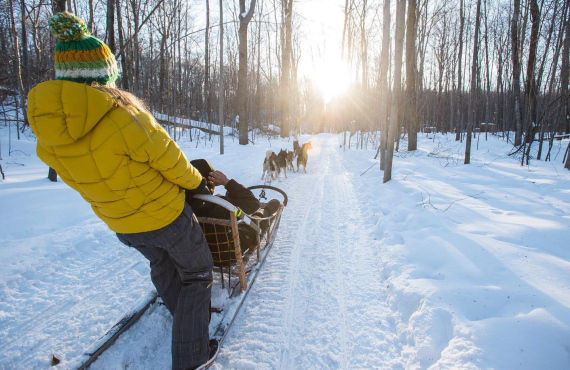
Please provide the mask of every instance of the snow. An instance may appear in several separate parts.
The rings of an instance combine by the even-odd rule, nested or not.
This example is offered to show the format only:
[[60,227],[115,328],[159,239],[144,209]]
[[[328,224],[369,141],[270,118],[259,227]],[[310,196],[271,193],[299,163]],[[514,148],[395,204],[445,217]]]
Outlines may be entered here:
[[[300,142],[313,141],[306,173],[293,173],[273,183],[290,195],[274,245],[222,349],[214,369],[333,368],[431,368],[570,369],[570,249],[567,242],[570,228],[570,174],[560,162],[568,140],[554,142],[553,162],[532,161],[530,166],[520,167],[520,160],[507,155],[512,147],[496,136],[482,134],[472,148],[471,165],[463,165],[463,144],[454,141],[454,135],[420,135],[418,151],[395,153],[392,181],[383,185],[374,148],[342,150],[342,134],[301,135]],[[82,354],[152,289],[147,261],[137,252],[121,244],[77,194],[63,183],[47,181],[47,167],[35,156],[35,139],[28,131],[19,142],[12,132],[12,154],[8,155],[8,127],[0,126],[1,163],[7,178],[0,185],[0,368],[49,368],[52,354],[62,359],[59,368],[73,368]],[[162,305],[155,305],[94,364],[92,369],[170,369],[170,315]],[[193,142],[183,135],[178,143],[190,159],[205,157],[217,168],[246,185],[259,184],[266,149],[292,148],[292,140],[257,137],[254,145],[240,146],[233,137],[225,137],[225,154],[220,157],[217,139],[210,143],[194,131]],[[224,305],[224,291],[215,286],[214,305]]]

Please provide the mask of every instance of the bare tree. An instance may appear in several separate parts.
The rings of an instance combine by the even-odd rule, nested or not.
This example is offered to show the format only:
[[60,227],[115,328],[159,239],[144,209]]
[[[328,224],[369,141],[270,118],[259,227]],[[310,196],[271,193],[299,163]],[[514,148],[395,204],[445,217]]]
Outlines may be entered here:
[[417,26],[416,17],[417,7],[416,0],[408,0],[408,4],[406,30],[406,76],[407,98],[407,107],[406,112],[408,127],[408,150],[412,151],[417,149],[417,135],[418,131],[416,87],[417,69],[416,44]]
[[[26,96],[29,90],[30,86],[30,61],[28,57],[28,38],[26,14],[26,9],[25,0],[20,0],[21,16],[21,20],[22,60],[21,58],[22,66],[22,83],[24,95],[22,96]],[[24,114],[24,124],[27,125],[27,119]]]
[[[57,14],[56,13],[65,11],[65,0],[52,0],[52,10],[53,14]],[[57,174],[56,170],[50,167],[49,166],[48,178],[50,181],[55,182],[57,181]]]
[[[570,133],[570,98],[568,90],[570,70],[570,6],[566,5],[567,13],[565,20],[565,36],[562,55],[562,62],[560,78],[561,86],[561,96],[563,100],[563,113],[562,117],[563,127],[566,133]],[[567,160],[566,164],[566,168],[570,169],[570,160]],[[570,154],[568,156],[570,159]]]
[[361,71],[362,75],[361,79],[362,83],[362,91],[365,96],[368,88],[368,78],[367,74],[368,70],[367,62],[368,58],[368,51],[366,33],[366,24],[367,4],[367,0],[362,0],[362,11],[360,23],[361,42],[360,45],[361,53],[360,51],[361,67]]
[[390,124],[388,130],[388,139],[386,153],[386,166],[384,170],[383,182],[385,183],[391,179],[395,134],[398,129],[399,121],[399,110],[401,102],[402,88],[402,79],[401,77],[403,53],[403,44],[405,25],[406,0],[397,0],[396,21],[395,37],[394,56],[394,76],[392,97],[391,101]]
[[290,119],[290,109],[289,105],[290,91],[291,67],[292,39],[292,24],[293,0],[282,0],[282,16],[283,20],[281,30],[282,34],[281,57],[281,134],[280,132],[281,137],[288,137],[291,124]]
[[[567,6],[567,11],[568,13],[565,18],[565,39],[563,49],[562,63],[560,81],[561,79],[561,94],[563,101],[562,108],[563,116],[562,122],[564,122],[563,126],[566,133],[570,133],[570,97],[568,91],[570,68],[570,6]],[[567,149],[567,155],[565,165],[566,169],[570,170],[570,142]]]
[[239,121],[239,144],[244,145],[248,145],[248,121],[247,98],[249,93],[248,90],[248,82],[247,73],[248,69],[247,58],[247,30],[255,9],[256,0],[251,0],[249,9],[246,14],[245,0],[240,0],[239,31],[239,61],[238,84],[237,94]]
[[380,91],[380,101],[379,116],[381,132],[380,153],[381,153],[380,164],[380,170],[384,170],[386,161],[386,150],[388,139],[387,102],[390,95],[390,90],[387,77],[389,66],[390,31],[390,0],[384,0],[383,13],[383,24],[382,41],[379,72],[378,83]]
[[344,13],[344,22],[342,35],[341,50],[341,58],[344,58],[345,46],[346,36],[348,23],[353,4],[353,0],[345,0]]
[[107,0],[106,30],[106,40],[108,45],[113,55],[116,51],[115,32],[114,26],[115,22],[115,0]]
[[467,127],[466,147],[465,152],[464,164],[470,164],[471,146],[471,141],[473,129],[476,122],[475,107],[475,102],[478,91],[477,74],[478,76],[478,62],[479,42],[480,22],[481,0],[477,0],[477,3],[475,19],[475,30],[473,46],[473,53],[471,75],[471,83],[468,115],[469,115]]
[[[535,134],[534,127],[538,125],[537,118],[537,97],[535,73],[536,56],[538,41],[540,22],[540,9],[537,0],[530,0],[531,26],[531,32],[529,48],[529,53],[527,65],[527,80],[525,86],[525,91],[528,101],[528,105],[529,117],[525,134],[525,141],[523,145],[523,155],[524,153],[524,145],[529,144],[526,153],[526,160],[527,166],[529,161],[530,153]],[[522,165],[525,155],[521,161],[521,165]]]
[[224,29],[223,18],[223,0],[219,0],[219,42],[220,46],[219,57],[219,76],[218,81],[219,87],[218,102],[219,106],[218,117],[218,121],[220,132],[220,154],[223,155],[224,153],[224,137],[223,133],[224,121],[224,92],[223,75],[224,77],[223,68],[223,57],[224,53],[223,40]]
[[[122,71],[121,81],[123,89],[128,90],[130,89],[130,78],[131,68],[128,53],[124,53],[121,57],[121,61]],[[115,9],[116,7],[117,23],[117,27],[119,39],[119,44],[123,45],[125,41],[124,38],[122,16],[120,0],[116,0]]]
[[458,76],[457,93],[458,97],[457,108],[457,118],[459,121],[456,127],[456,136],[455,140],[458,141],[460,140],[462,121],[463,123],[463,112],[462,107],[463,99],[463,90],[462,83],[463,79],[462,72],[462,66],[463,44],[463,36],[465,19],[464,12],[464,0],[460,0],[459,18],[460,18],[459,34],[458,67]]
[[513,102],[515,126],[515,136],[514,145],[517,146],[521,145],[522,127],[520,109],[520,68],[519,35],[518,23],[520,11],[520,0],[514,0],[514,5],[511,23],[511,55],[513,67],[513,76],[512,80],[513,88]]
[[[21,63],[20,51],[18,36],[14,11],[14,0],[9,0],[10,14],[10,21],[13,40],[14,46],[14,52],[16,59],[14,63],[15,68],[15,72],[20,99],[20,108],[22,113],[26,112],[25,101],[25,91],[23,83]],[[16,124],[17,138],[20,139],[20,123],[17,119]]]
[[66,0],[52,0],[52,8],[53,14],[55,14],[59,12],[62,12],[66,10]]
[[210,123],[211,121],[210,112],[211,114],[210,83],[210,52],[209,48],[210,40],[209,42],[210,32],[210,13],[209,0],[206,0],[206,24],[204,46],[204,87],[203,94],[205,101],[205,115],[206,121]]

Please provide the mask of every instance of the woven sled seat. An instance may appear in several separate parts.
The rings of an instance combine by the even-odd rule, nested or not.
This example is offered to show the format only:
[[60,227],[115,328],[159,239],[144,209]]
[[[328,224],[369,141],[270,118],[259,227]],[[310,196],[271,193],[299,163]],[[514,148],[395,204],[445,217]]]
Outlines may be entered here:
[[[197,217],[211,251],[214,265],[221,274],[222,278],[222,284],[224,283],[223,276],[224,269],[229,272],[230,286],[232,270],[237,274],[242,292],[247,286],[246,276],[254,265],[259,262],[262,250],[272,241],[272,237],[277,228],[284,205],[276,201],[272,204],[273,200],[268,203],[262,203],[262,205],[269,205],[252,215],[248,215],[230,203],[218,197],[206,195],[197,195],[200,199],[220,205],[228,210],[228,219],[224,219],[205,217]],[[238,219],[237,215],[241,215]]]

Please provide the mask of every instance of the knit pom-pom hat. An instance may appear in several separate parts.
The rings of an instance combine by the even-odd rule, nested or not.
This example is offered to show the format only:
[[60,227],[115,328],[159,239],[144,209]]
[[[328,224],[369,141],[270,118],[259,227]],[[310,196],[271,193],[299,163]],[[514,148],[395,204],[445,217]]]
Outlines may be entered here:
[[50,30],[57,40],[55,51],[55,72],[57,80],[66,80],[90,84],[96,82],[102,85],[111,85],[119,76],[116,59],[107,45],[102,41],[91,35],[83,21],[70,12],[60,12],[53,16],[49,21]]

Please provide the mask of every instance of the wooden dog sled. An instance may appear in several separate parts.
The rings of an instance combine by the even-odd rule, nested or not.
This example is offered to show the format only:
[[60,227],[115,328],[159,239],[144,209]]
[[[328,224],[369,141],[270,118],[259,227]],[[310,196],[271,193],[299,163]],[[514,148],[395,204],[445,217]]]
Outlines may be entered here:
[[[214,262],[215,270],[220,273],[222,285],[224,285],[224,273],[228,275],[228,287],[231,297],[247,289],[247,275],[251,272],[252,267],[260,263],[262,251],[272,244],[278,228],[283,210],[288,200],[286,193],[280,189],[269,185],[257,185],[247,188],[253,191],[260,190],[259,198],[262,205],[261,211],[251,215],[246,214],[237,207],[220,197],[208,195],[195,195],[195,198],[221,206],[228,211],[228,219],[223,219],[204,217],[197,217],[199,221],[211,251]],[[277,207],[269,210],[264,200],[267,200],[267,191],[275,192],[280,195],[282,199]],[[233,272],[238,278],[239,284],[232,285],[231,278]],[[249,243],[242,243],[245,239],[244,232],[249,236]]]
[[[267,190],[281,195],[282,201],[273,213],[266,215],[262,214],[248,215],[230,203],[219,197],[208,195],[196,195],[199,199],[220,205],[228,210],[230,219],[220,219],[197,217],[200,223],[206,237],[214,260],[215,268],[221,275],[223,280],[223,268],[228,269],[228,286],[229,294],[227,306],[212,318],[210,325],[210,337],[218,339],[220,348],[237,316],[274,242],[284,208],[287,204],[288,199],[286,193],[280,189],[269,185],[259,185],[250,187],[250,191],[261,190],[258,197],[263,204],[267,197]],[[143,316],[145,312],[153,307],[160,301],[157,297],[157,293],[153,290],[139,300],[134,308],[124,314],[122,318],[104,335],[91,345],[89,349],[69,364],[71,368],[85,370],[126,331]],[[247,227],[251,228],[257,241],[253,247],[242,250],[239,233]],[[232,269],[236,271],[239,284],[231,285],[231,275]]]

